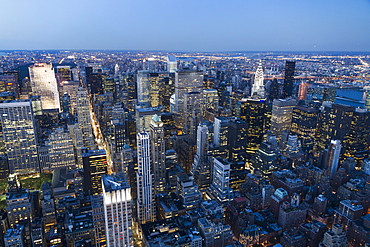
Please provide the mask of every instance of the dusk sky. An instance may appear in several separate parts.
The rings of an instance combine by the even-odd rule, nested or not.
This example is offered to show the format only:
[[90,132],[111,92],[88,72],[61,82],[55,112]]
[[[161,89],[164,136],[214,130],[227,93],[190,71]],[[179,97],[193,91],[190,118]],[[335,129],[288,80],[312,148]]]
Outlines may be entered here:
[[171,0],[82,0],[49,1],[44,0],[3,0],[0,5],[0,50],[15,49],[96,49],[119,50],[154,50],[177,51],[370,51],[370,0],[228,0],[189,0],[185,1]]

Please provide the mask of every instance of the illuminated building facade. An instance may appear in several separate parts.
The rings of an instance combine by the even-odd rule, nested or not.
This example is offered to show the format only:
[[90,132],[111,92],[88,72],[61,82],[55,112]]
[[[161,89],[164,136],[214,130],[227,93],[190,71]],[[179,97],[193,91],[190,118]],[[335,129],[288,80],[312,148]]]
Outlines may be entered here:
[[154,173],[154,184],[156,193],[161,193],[166,190],[166,166],[165,162],[166,158],[165,149],[164,130],[163,123],[161,119],[158,115],[154,115],[151,122],[150,127],[150,133],[151,151],[152,165]]
[[57,74],[58,72],[61,76],[62,81],[71,81],[72,77],[71,76],[71,70],[70,66],[58,66],[56,67],[57,69]]
[[29,67],[29,72],[32,89],[32,95],[41,95],[42,105],[42,109],[57,109],[60,111],[59,93],[57,83],[55,76],[54,69],[52,68],[52,64],[41,63],[37,63]]
[[124,173],[119,173],[111,175],[102,175],[102,182],[104,205],[106,240],[107,247],[133,246],[132,221],[131,194],[131,190],[126,177]]
[[96,148],[95,147],[94,138],[92,127],[90,110],[88,93],[87,92],[84,88],[80,87],[77,93],[77,105],[78,123],[81,129],[82,133],[83,143],[84,147],[86,147],[91,150]]
[[327,165],[330,179],[331,177],[332,179],[335,175],[338,169],[339,159],[341,151],[342,146],[340,140],[331,140],[331,141],[328,148],[328,156]]
[[19,93],[19,87],[17,78],[15,75],[11,75],[5,74],[7,75],[0,75],[0,92],[12,92],[16,94],[18,97]]
[[204,103],[203,101],[204,107],[202,108],[206,109],[209,109],[216,110],[219,105],[219,100],[218,91],[215,89],[205,89],[204,91],[203,89]]
[[323,102],[323,108],[318,117],[318,122],[316,132],[316,152],[320,152],[326,148],[329,144],[331,140],[339,140],[343,141],[348,132],[353,117],[354,111],[354,107],[338,104],[333,104],[329,102]]
[[295,61],[286,61],[285,69],[285,73],[284,80],[282,97],[285,98],[292,96],[293,90],[294,75],[295,69]]
[[195,92],[191,92],[184,95],[185,101],[184,99],[184,104],[185,110],[183,114],[184,118],[184,123],[183,127],[185,134],[187,134],[189,139],[194,142],[196,141],[197,125],[202,121],[203,117],[203,108],[202,110],[203,102],[203,97],[202,93]]
[[201,93],[203,89],[203,73],[196,71],[185,70],[181,71],[177,71],[175,74],[175,100],[174,113],[178,115],[175,122],[178,127],[182,127],[185,121],[185,112],[187,108],[185,100],[185,95],[191,93]]
[[299,86],[298,101],[300,100],[304,100],[307,99],[307,92],[310,84],[309,83],[301,82]]
[[297,106],[293,108],[292,116],[292,120],[290,132],[292,135],[296,135],[301,142],[302,146],[302,151],[309,153],[312,153],[313,151],[315,139],[315,135],[318,115],[318,111],[314,108],[307,107],[301,106]]
[[96,195],[102,193],[102,188],[101,177],[107,173],[107,159],[105,150],[91,150],[82,154],[83,163],[84,181],[84,190],[87,195]]
[[249,155],[252,155],[258,150],[259,146],[263,139],[263,135],[265,130],[265,121],[266,105],[266,101],[262,99],[244,99],[239,103],[241,103],[240,110],[240,118],[244,121],[248,123],[248,131],[247,146],[246,150]]
[[246,151],[248,140],[248,123],[238,118],[234,118],[229,120],[228,135],[228,148],[230,152],[229,158],[236,162],[240,161],[244,161],[245,163],[246,157]]
[[150,72],[146,70],[141,70],[137,72],[137,100],[138,104],[141,104],[147,107],[150,107],[150,96],[149,98],[150,92]]
[[146,132],[142,132],[137,134],[137,150],[138,160],[137,181],[137,210],[139,221],[142,225],[148,222],[154,222],[156,213],[155,206],[154,179],[154,175],[152,167],[150,147],[150,135]]
[[215,158],[214,158],[213,162],[214,168],[213,166],[213,171],[212,182],[210,186],[209,190],[212,196],[220,203],[227,203],[227,202],[232,200],[232,190],[230,187],[230,163],[223,159]]
[[75,160],[73,142],[70,136],[68,131],[66,131],[62,128],[57,128],[50,134],[49,139],[47,144],[50,146],[49,154],[50,156],[50,170],[53,171],[60,168],[74,169],[76,167]]
[[254,80],[251,92],[251,96],[254,97],[256,96],[261,98],[265,98],[265,93],[264,80],[264,76],[263,72],[262,63],[260,62],[255,74]]
[[276,137],[279,142],[281,140],[281,136],[283,131],[289,131],[291,124],[292,116],[292,112],[293,108],[296,104],[296,100],[294,99],[275,99],[273,102],[271,120],[271,131]]
[[22,102],[0,103],[0,111],[1,131],[6,153],[7,155],[10,174],[17,173],[30,173],[39,172],[39,166],[36,142],[36,138],[34,120],[32,112],[31,101]]
[[361,163],[364,158],[368,156],[368,152],[370,136],[370,112],[366,109],[356,108],[353,114],[353,117],[350,124],[348,131],[342,143],[344,151],[344,157],[352,157],[356,160],[358,164]]
[[208,187],[211,181],[211,164],[209,160],[208,154],[209,144],[208,137],[209,139],[209,132],[207,124],[199,124],[197,130],[197,139],[196,152],[194,160],[192,167],[192,173],[194,176],[194,180],[199,187],[200,191]]

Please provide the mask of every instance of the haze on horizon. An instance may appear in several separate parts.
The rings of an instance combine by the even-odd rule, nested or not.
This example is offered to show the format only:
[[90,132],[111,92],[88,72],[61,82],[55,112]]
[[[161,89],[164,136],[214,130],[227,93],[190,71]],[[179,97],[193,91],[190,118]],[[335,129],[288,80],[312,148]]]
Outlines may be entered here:
[[63,50],[151,50],[174,51],[370,51],[370,0],[347,1],[343,0],[311,1],[283,0],[232,0],[228,1],[194,0],[185,1],[163,0],[158,1],[146,0],[113,0],[103,1],[93,0],[37,1],[18,0],[16,1],[2,1],[0,20],[0,50],[46,50],[50,49]]

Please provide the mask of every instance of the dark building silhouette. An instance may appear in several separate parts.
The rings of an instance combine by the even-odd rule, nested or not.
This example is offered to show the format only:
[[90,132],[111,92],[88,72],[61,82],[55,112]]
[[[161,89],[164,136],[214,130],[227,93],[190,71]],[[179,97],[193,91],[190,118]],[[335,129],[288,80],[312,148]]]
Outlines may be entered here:
[[282,97],[285,98],[292,96],[293,86],[294,77],[295,67],[295,61],[286,61],[285,69],[285,73],[283,89]]
[[102,193],[102,189],[101,178],[102,175],[107,173],[107,159],[105,150],[92,150],[82,154],[83,161],[84,181],[84,190],[86,194],[91,195],[96,195]]

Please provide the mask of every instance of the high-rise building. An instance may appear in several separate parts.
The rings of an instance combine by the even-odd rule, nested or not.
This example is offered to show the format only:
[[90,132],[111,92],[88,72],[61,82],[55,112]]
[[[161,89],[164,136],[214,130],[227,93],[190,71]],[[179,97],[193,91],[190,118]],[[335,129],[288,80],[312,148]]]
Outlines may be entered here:
[[91,150],[82,154],[83,163],[84,181],[84,190],[87,195],[96,195],[102,193],[102,189],[101,178],[103,175],[107,173],[107,159],[105,150]]
[[213,142],[216,147],[226,147],[228,144],[228,128],[229,118],[223,117],[215,117],[214,120],[214,131]]
[[212,110],[216,110],[219,105],[219,100],[218,91],[215,89],[204,89],[203,92],[204,99],[203,101],[204,107],[202,107],[206,110],[210,109]]
[[296,135],[301,142],[302,146],[302,151],[312,154],[314,145],[316,128],[317,123],[318,111],[317,109],[308,107],[301,106],[297,106],[293,108],[292,117],[292,121],[290,131],[291,135]]
[[163,123],[161,119],[158,115],[154,115],[151,122],[150,127],[150,131],[151,153],[151,157],[152,165],[154,173],[154,188],[156,193],[160,193],[166,191],[166,166],[165,162],[166,158],[165,149],[164,130]]
[[260,62],[255,74],[253,85],[252,87],[251,94],[252,97],[256,97],[265,98],[265,91],[264,80],[264,76],[263,72],[262,63]]
[[283,89],[282,97],[285,98],[292,96],[293,90],[294,75],[295,69],[295,61],[286,61],[285,70],[284,82]]
[[329,102],[323,102],[322,110],[318,117],[316,133],[316,142],[315,140],[316,148],[315,146],[317,152],[320,152],[326,148],[329,144],[331,140],[339,140],[343,141],[345,137],[350,129],[350,127],[354,113],[354,107],[345,105],[337,104],[333,104]]
[[246,151],[248,139],[248,123],[240,119],[236,118],[234,119],[230,119],[229,123],[228,132],[228,147],[230,154],[229,153],[229,158],[236,162],[240,161],[244,161],[245,163],[246,157]]
[[102,73],[101,65],[98,65],[94,64],[93,66],[89,66],[85,68],[86,81],[86,85],[90,93],[94,95],[101,94],[103,93],[103,85],[102,87],[103,77],[105,77]]
[[177,114],[176,120],[175,122],[177,126],[182,127],[185,121],[185,115],[186,108],[185,99],[185,95],[191,93],[201,93],[203,89],[203,73],[196,71],[185,70],[181,71],[177,71],[175,74],[175,102],[174,113]]
[[244,99],[239,103],[241,103],[240,110],[240,118],[248,123],[248,135],[247,148],[246,148],[248,155],[252,155],[258,150],[259,146],[263,139],[263,135],[265,130],[266,110],[266,101],[262,99],[252,99]]
[[38,159],[36,143],[36,138],[34,120],[32,112],[32,107],[30,101],[20,102],[0,103],[0,118],[2,130],[2,138],[5,148],[5,152],[7,155],[10,174],[17,173],[30,173],[39,172],[40,169]]
[[57,73],[61,74],[61,77],[62,81],[71,81],[72,77],[71,76],[71,70],[70,66],[58,66],[56,67],[57,69]]
[[185,133],[191,141],[195,142],[196,140],[197,127],[200,122],[202,121],[203,117],[203,108],[202,110],[203,102],[203,97],[202,93],[194,92],[190,92],[192,93],[185,94],[184,107],[185,110],[183,115],[184,117],[183,129]]
[[74,169],[76,167],[75,160],[73,142],[70,136],[68,131],[66,131],[62,128],[56,128],[49,136],[48,144],[50,147],[49,153],[50,157],[50,163],[51,165],[50,170],[53,171],[60,168]]
[[367,147],[369,146],[370,134],[370,128],[368,127],[370,124],[370,110],[360,108],[356,108],[353,114],[353,117],[350,123],[349,129],[342,143],[343,147],[343,151],[345,157],[353,157],[359,165],[363,159],[367,157]]
[[36,63],[29,67],[29,72],[33,95],[40,95],[42,102],[42,109],[56,109],[60,110],[59,94],[57,82],[55,76],[54,69],[52,68],[52,64],[40,63]]
[[272,110],[271,123],[271,132],[275,135],[277,140],[279,141],[281,140],[281,136],[283,131],[289,131],[291,124],[292,117],[292,113],[293,109],[296,104],[296,100],[294,99],[275,99],[273,102]]
[[94,135],[93,134],[91,118],[89,102],[88,94],[86,90],[84,88],[80,87],[77,93],[77,106],[78,122],[82,132],[83,143],[85,147],[91,150],[95,149]]
[[169,73],[173,73],[177,71],[177,61],[175,56],[171,55],[170,54],[167,58],[167,70]]
[[299,85],[298,101],[307,99],[307,92],[310,84],[305,82],[301,82]]
[[145,107],[150,107],[150,97],[149,99],[150,91],[150,72],[145,70],[141,70],[137,72],[137,100],[138,104],[141,104],[147,106]]
[[341,151],[342,146],[340,140],[331,140],[330,144],[328,148],[328,156],[327,165],[330,179],[331,177],[332,179],[335,175],[338,169],[339,159]]
[[139,221],[142,225],[143,224],[154,221],[156,213],[155,207],[154,178],[151,159],[150,144],[150,135],[146,132],[142,132],[137,134],[137,151],[138,159],[137,182],[137,192],[138,196],[137,201],[137,210]]
[[124,173],[117,173],[119,174],[107,175],[102,175],[102,183],[104,203],[105,226],[107,247],[133,246],[132,223],[131,191],[126,177]]
[[209,132],[207,124],[199,124],[197,130],[197,139],[196,152],[194,160],[192,167],[192,174],[194,175],[194,179],[198,186],[200,190],[202,190],[208,187],[211,181],[211,164],[209,160],[208,154],[209,144],[208,137],[209,139]]
[[230,183],[230,163],[226,160],[224,159],[214,158],[213,162],[214,166],[213,169],[212,182],[209,189],[211,195],[220,203],[226,203],[232,200],[232,190],[229,185]]
[[79,81],[64,81],[63,83],[62,81],[63,93],[65,94],[67,93],[69,97],[70,103],[70,113],[74,115],[76,114],[77,110],[77,94],[79,87],[80,84]]

